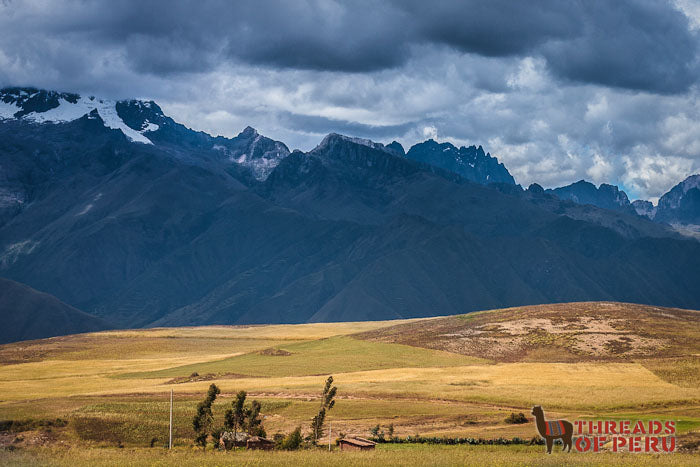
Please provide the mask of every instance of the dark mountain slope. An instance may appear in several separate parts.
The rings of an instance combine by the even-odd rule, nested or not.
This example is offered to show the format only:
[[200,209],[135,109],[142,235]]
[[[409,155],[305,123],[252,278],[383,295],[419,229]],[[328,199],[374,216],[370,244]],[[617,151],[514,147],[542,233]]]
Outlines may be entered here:
[[606,184],[602,184],[598,187],[584,180],[581,180],[577,182],[566,186],[545,191],[554,195],[563,200],[570,200],[579,204],[587,204],[610,210],[623,212],[629,214],[635,214],[636,212],[632,206],[625,192],[620,190],[617,186]]
[[432,165],[457,174],[466,179],[480,184],[503,183],[514,185],[515,181],[503,164],[489,154],[485,153],[482,147],[471,146],[458,148],[450,143],[438,143],[432,139],[412,146],[406,154],[407,158]]
[[665,227],[642,217],[563,200],[534,187],[526,191],[509,183],[483,185],[436,166],[404,157],[397,145],[387,145],[331,134],[310,153],[295,152],[281,159],[264,180],[254,176],[253,167],[231,159],[231,154],[254,155],[253,160],[270,159],[279,146],[250,128],[216,148],[218,139],[189,130],[164,116],[156,105],[131,101],[115,104],[121,119],[136,133],[106,126],[99,108],[68,122],[50,123],[14,118],[0,121],[0,159],[4,168],[0,186],[7,194],[0,232],[0,270],[3,275],[52,294],[65,302],[126,328],[138,326],[327,321],[439,315],[526,304],[580,300],[623,300],[697,308],[700,304],[699,243],[681,239]]
[[70,306],[48,294],[40,292],[27,286],[11,280],[0,278],[0,315],[3,325],[0,329],[0,344],[11,342],[87,332],[99,331],[112,327],[104,321]]
[[660,198],[654,220],[661,222],[684,224],[700,225],[700,175],[692,175],[674,187]]

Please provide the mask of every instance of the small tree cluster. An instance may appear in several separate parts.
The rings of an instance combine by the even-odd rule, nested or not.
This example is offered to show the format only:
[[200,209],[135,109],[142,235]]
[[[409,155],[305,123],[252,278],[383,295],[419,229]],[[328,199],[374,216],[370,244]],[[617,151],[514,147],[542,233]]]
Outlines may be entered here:
[[333,386],[333,377],[329,376],[326,382],[322,393],[321,402],[318,414],[313,419],[311,425],[311,440],[314,445],[317,444],[318,440],[323,436],[323,428],[327,411],[333,408],[335,401],[335,396],[337,391],[337,387]]
[[208,390],[206,398],[197,405],[197,412],[192,422],[195,433],[195,444],[201,446],[204,450],[206,447],[206,442],[213,423],[213,416],[211,407],[220,391],[220,390],[215,384],[211,384]]
[[387,430],[385,434],[384,430],[382,430],[380,425],[378,424],[370,429],[370,434],[371,432],[372,437],[382,442],[386,441],[385,435],[387,435],[388,435],[390,440],[394,438],[394,427],[393,423],[386,426]]
[[234,437],[240,431],[248,434],[252,436],[266,436],[260,415],[261,405],[257,400],[253,400],[249,407],[245,406],[247,394],[245,391],[239,391],[232,403],[232,408],[226,411],[225,415],[224,428],[234,432]]

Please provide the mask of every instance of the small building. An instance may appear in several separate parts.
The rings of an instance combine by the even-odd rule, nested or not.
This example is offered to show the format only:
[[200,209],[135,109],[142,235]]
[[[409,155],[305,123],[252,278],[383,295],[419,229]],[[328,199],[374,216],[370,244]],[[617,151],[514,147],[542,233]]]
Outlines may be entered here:
[[237,432],[234,437],[234,432],[230,431],[226,431],[221,434],[219,442],[219,448],[225,450],[229,450],[235,447],[245,447],[249,436],[247,433]]
[[257,436],[252,436],[246,440],[246,449],[272,450],[274,447],[274,442],[269,439]]
[[361,451],[374,449],[376,444],[375,442],[362,438],[356,437],[351,438],[344,438],[339,440],[338,443],[341,451],[348,450],[357,450]]

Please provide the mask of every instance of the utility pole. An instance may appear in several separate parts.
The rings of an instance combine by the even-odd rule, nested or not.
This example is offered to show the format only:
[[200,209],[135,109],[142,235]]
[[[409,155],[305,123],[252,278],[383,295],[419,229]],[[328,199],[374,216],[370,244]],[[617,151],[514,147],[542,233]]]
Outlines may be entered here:
[[169,434],[169,449],[172,449],[172,434],[173,414],[173,389],[171,389],[170,400],[170,413]]

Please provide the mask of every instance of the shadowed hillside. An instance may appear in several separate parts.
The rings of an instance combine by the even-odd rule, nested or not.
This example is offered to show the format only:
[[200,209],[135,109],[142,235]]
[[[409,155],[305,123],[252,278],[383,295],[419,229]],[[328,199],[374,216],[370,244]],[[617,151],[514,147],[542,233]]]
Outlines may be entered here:
[[25,285],[6,279],[0,278],[0,316],[3,324],[0,328],[0,344],[9,342],[43,338],[62,335],[104,330],[111,327],[107,322],[67,305],[51,295],[37,291]]
[[[20,112],[0,121],[0,275],[50,294],[70,305],[121,327],[324,322],[415,318],[525,305],[590,300],[622,301],[700,309],[700,242],[685,239],[667,227],[640,216],[562,200],[541,190],[524,190],[510,183],[480,184],[508,178],[506,169],[479,149],[427,144],[465,170],[420,157],[410,158],[396,147],[331,133],[312,151],[288,153],[287,147],[248,128],[234,138],[217,138],[185,128],[164,115],[154,102],[111,102],[13,90],[11,102],[40,112],[42,120],[24,118]],[[68,111],[72,119],[54,120]]]

